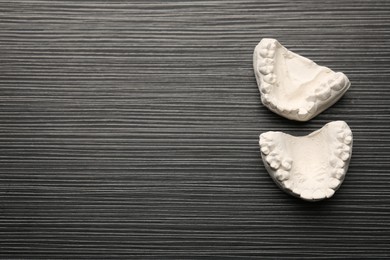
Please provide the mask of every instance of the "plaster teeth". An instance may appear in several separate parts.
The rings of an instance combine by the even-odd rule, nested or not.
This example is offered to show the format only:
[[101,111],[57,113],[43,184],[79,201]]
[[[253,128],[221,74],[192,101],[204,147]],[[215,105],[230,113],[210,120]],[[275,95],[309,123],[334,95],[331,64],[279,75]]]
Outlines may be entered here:
[[344,161],[348,160],[350,155],[348,152],[344,152],[342,153],[340,158]]
[[270,104],[270,96],[267,94],[263,95],[262,94],[261,99],[262,103],[267,106],[268,105]]
[[[260,42],[256,47],[254,53],[254,66],[256,79],[258,84],[268,83],[271,87],[259,87],[262,96],[269,95],[269,98],[261,98],[264,105],[274,112],[291,120],[306,121],[316,116],[333,104],[346,92],[350,85],[348,78],[342,73],[333,71],[326,67],[320,66],[310,60],[290,51],[280,44],[276,39],[264,38]],[[292,113],[291,112],[300,108],[304,109],[308,112]],[[315,89],[322,83],[321,88]]]
[[336,73],[333,84],[331,85],[331,89],[335,91],[339,91],[344,88],[347,84],[348,78],[342,73]]
[[333,189],[329,188],[324,192],[326,193],[326,197],[328,198],[332,197],[335,192]]
[[264,48],[261,48],[259,51],[259,55],[260,53],[261,57],[266,58],[267,56],[268,50]]
[[322,189],[317,189],[313,194],[313,199],[320,199],[324,198],[326,194],[325,193]]
[[313,113],[315,109],[315,103],[313,102],[307,102],[305,105],[304,110],[305,108],[308,112],[309,113]]
[[311,190],[306,190],[302,191],[301,195],[300,193],[301,198],[308,200],[312,200],[313,199],[312,192]]
[[331,92],[330,88],[327,87],[327,86],[324,86],[320,87],[321,88],[315,90],[316,95],[319,100],[324,101],[331,97]]
[[333,189],[334,191],[341,183],[342,182],[338,179],[334,178],[332,179],[331,179],[329,183],[329,187]]
[[268,155],[270,151],[269,148],[270,147],[265,146],[261,148],[261,152],[265,154],[266,155]]
[[282,165],[283,168],[288,171],[289,170],[291,169],[292,165],[292,160],[290,159],[285,159],[287,160],[283,160]]
[[266,74],[268,75],[264,75],[263,80],[268,83],[271,84],[275,83],[276,81],[276,76],[273,74]]
[[[262,153],[262,157],[267,170],[275,182],[285,191],[302,199],[314,201],[332,197],[336,189],[340,186],[345,177],[352,151],[352,144],[348,145],[337,139],[337,133],[341,131],[344,135],[350,133],[350,129],[346,123],[342,121],[336,121],[327,124],[320,129],[304,137],[296,137],[280,132],[271,132],[263,133],[260,137],[260,145]],[[273,145],[272,149],[268,148],[269,143]]]
[[285,189],[290,190],[292,190],[292,185],[293,183],[289,180],[287,180],[282,183],[285,188]]
[[342,169],[334,169],[332,173],[332,175],[333,177],[338,179],[342,179],[342,178],[344,175],[344,170]]
[[333,157],[330,161],[330,165],[335,168],[343,168],[345,164],[342,160],[336,157]]
[[262,66],[259,68],[259,72],[264,75],[265,75],[269,74],[273,72],[273,66],[269,65],[267,66],[266,64],[265,66]]
[[278,169],[275,174],[276,178],[280,181],[284,181],[288,179],[289,179],[289,172],[279,169]]
[[308,114],[308,111],[304,108],[300,108],[298,111],[298,116],[300,119],[304,119]]
[[266,83],[265,83],[261,85],[261,92],[265,94],[270,93],[271,89],[272,88],[270,84]]
[[344,143],[346,144],[350,144],[352,140],[352,136],[346,136],[344,139]]

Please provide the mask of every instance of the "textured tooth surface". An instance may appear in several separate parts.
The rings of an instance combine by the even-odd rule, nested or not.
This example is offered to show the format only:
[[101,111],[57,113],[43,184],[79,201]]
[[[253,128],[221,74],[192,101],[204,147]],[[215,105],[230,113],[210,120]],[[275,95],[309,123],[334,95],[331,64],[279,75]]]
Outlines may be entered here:
[[341,179],[344,175],[344,170],[340,169],[339,168],[336,172],[335,176],[337,179]]
[[292,182],[288,180],[284,181],[286,182],[283,182],[285,188],[289,190],[293,189],[292,188]]
[[265,155],[269,154],[270,151],[268,147],[265,146],[261,148],[261,152],[265,154]]
[[270,167],[274,169],[278,169],[280,165],[280,162],[278,160],[274,159],[273,159],[270,164]]
[[331,166],[336,168],[340,168],[344,167],[344,162],[340,159],[336,157],[333,157],[330,162],[330,164]]
[[330,99],[331,93],[330,89],[326,88],[321,90],[320,90],[318,94],[317,95],[318,99],[324,101],[328,99],[329,97]]
[[276,78],[274,74],[268,74],[263,77],[263,78],[265,82],[272,84],[276,82]]
[[346,80],[344,75],[340,73],[337,73],[337,75],[335,79],[335,80],[331,86],[331,89],[337,91],[341,90],[346,84]]
[[[262,99],[264,105],[274,112],[291,120],[306,121],[314,117],[335,103],[346,90],[336,92],[331,89],[339,89],[340,85],[349,87],[349,85],[345,85],[347,79],[344,74],[335,72],[326,67],[318,65],[314,62],[295,53],[287,49],[274,39],[264,38],[260,42],[256,48],[255,55],[259,54],[262,57],[254,56],[253,64],[258,85],[265,81],[273,86],[269,91],[259,87],[260,93],[271,95],[271,99],[268,99],[265,103]],[[294,113],[300,108],[305,109],[306,112]]]
[[297,187],[294,187],[292,191],[293,191],[293,193],[297,194],[295,195],[300,195],[302,191],[301,188]]
[[313,194],[313,198],[316,199],[320,199],[325,197],[325,192],[321,189],[317,189]]
[[307,113],[313,113],[315,109],[315,103],[311,101],[310,101],[306,103],[304,109],[305,109],[309,112]]
[[345,136],[344,143],[346,144],[350,144],[352,140],[352,136],[347,136],[346,138]]
[[335,178],[333,178],[329,183],[329,187],[333,189],[337,188],[340,184],[341,183],[340,180],[339,180]]
[[266,105],[270,104],[270,102],[269,95],[267,94],[263,95],[262,94],[261,100],[264,105]]
[[333,189],[328,188],[325,192],[326,193],[326,197],[328,198],[332,197],[335,192]]
[[310,200],[313,199],[312,193],[313,192],[309,190],[305,190],[299,195],[304,199]]
[[288,160],[284,160],[282,163],[282,167],[286,170],[290,170],[291,168],[291,162]]
[[264,58],[268,57],[267,56],[267,54],[268,50],[264,48],[261,48],[259,52],[260,55]]
[[261,73],[265,75],[270,74],[272,72],[273,68],[272,66],[268,66],[267,65],[259,67],[260,74]]
[[327,124],[319,130],[313,132],[306,136],[295,137],[281,132],[268,132],[261,135],[260,138],[264,137],[264,143],[268,145],[261,145],[261,148],[266,147],[270,144],[275,145],[267,156],[262,156],[267,170],[272,178],[280,188],[293,195],[300,198],[313,201],[325,199],[331,197],[344,180],[352,152],[352,145],[347,145],[338,139],[337,135],[342,134],[343,136],[351,131],[348,126],[344,121],[335,121]]
[[265,94],[270,93],[271,89],[271,85],[267,83],[265,83],[261,85],[261,91]]
[[343,152],[341,155],[341,159],[344,161],[348,160],[350,155],[348,152]]
[[298,114],[299,118],[303,118],[302,119],[306,117],[308,113],[308,111],[304,108],[300,108],[298,112]]

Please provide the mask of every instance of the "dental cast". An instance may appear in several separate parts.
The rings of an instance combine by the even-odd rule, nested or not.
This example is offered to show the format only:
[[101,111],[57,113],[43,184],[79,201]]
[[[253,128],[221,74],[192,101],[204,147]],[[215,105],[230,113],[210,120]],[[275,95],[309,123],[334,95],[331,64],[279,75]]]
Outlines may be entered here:
[[320,129],[304,137],[295,137],[285,133],[272,131],[261,134],[259,143],[262,157],[265,166],[268,172],[274,181],[281,189],[294,196],[310,201],[320,200],[331,197],[340,186],[343,181],[348,168],[352,152],[352,133],[346,122],[342,121],[335,121],[327,124]]
[[286,118],[299,121],[307,121],[311,119],[328,108],[341,98],[350,86],[350,81],[342,72],[335,72],[325,66],[320,66],[308,59],[290,51],[283,46],[275,39],[263,38],[255,48],[253,56],[253,63],[256,79],[261,95],[261,100],[264,105],[272,111]]

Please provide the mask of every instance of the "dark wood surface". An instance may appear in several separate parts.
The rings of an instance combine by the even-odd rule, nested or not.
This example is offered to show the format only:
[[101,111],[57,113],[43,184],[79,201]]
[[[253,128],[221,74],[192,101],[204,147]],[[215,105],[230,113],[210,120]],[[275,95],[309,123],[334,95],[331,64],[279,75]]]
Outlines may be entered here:
[[[285,0],[259,1],[55,1],[0,1],[0,259],[92,258],[160,259],[295,258],[390,258],[390,252],[390,22],[390,2],[385,0],[373,1],[289,1]],[[329,201],[310,203],[295,199],[279,190],[268,175],[260,159],[257,136],[264,131],[279,130],[298,135],[305,135],[332,120],[346,120],[354,134],[354,150],[349,172],[341,189]],[[281,118],[261,105],[252,67],[252,51],[262,37],[273,37],[292,50],[349,76],[353,86],[340,101],[310,122],[298,123]]]

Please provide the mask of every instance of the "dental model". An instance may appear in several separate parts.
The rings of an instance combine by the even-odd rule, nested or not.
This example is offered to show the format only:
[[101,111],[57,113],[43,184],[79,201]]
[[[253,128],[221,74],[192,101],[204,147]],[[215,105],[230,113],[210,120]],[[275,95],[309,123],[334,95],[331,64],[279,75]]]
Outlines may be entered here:
[[332,105],[343,96],[350,86],[350,81],[342,72],[335,72],[325,66],[320,66],[308,59],[290,51],[280,44],[276,39],[264,38],[260,42],[255,48],[253,56],[253,65],[257,83],[261,94],[261,102],[272,111],[286,118],[299,121],[308,121]]
[[343,121],[334,121],[327,124],[319,130],[313,132],[307,136],[299,137],[292,136],[281,132],[276,132],[272,131],[261,134],[259,143],[262,157],[265,167],[276,184],[283,190],[288,193],[305,200],[312,201],[320,200],[331,197],[340,186],[344,179],[348,168],[352,152],[352,133],[348,125]]

